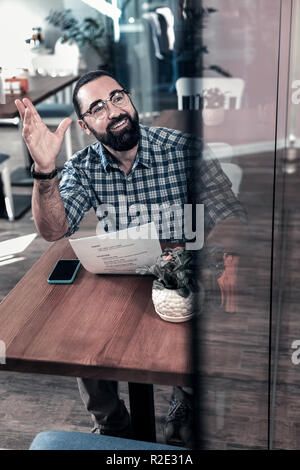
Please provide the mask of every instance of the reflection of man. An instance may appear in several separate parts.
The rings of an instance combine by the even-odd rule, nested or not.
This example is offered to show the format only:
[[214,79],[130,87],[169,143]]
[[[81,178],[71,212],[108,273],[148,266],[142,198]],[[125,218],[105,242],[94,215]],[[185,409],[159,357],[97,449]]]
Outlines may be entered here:
[[[34,182],[32,206],[35,223],[38,231],[46,240],[53,241],[76,232],[85,212],[93,207],[98,215],[101,204],[118,205],[119,195],[126,195],[128,205],[181,204],[188,202],[190,165],[197,152],[193,140],[178,131],[161,128],[148,128],[139,124],[138,115],[126,90],[110,75],[100,70],[83,75],[74,89],[73,101],[79,120],[79,124],[88,135],[92,134],[97,138],[97,142],[76,153],[65,165],[60,186],[56,175],[55,164],[65,134],[71,119],[64,119],[54,134],[45,126],[31,102],[27,99],[15,101],[24,124],[23,136],[34,161],[33,172]],[[205,228],[208,235],[213,238],[216,224],[220,227],[244,217],[243,210],[231,191],[229,182],[217,162],[207,161],[200,165],[196,180],[201,189],[198,202],[204,203],[205,212]],[[93,416],[96,432],[122,436],[130,436],[130,419],[125,406],[118,396],[116,383],[91,379],[78,379],[80,393],[87,408]],[[189,390],[175,387],[166,424],[166,440],[172,443],[177,436],[187,445],[191,410]]]

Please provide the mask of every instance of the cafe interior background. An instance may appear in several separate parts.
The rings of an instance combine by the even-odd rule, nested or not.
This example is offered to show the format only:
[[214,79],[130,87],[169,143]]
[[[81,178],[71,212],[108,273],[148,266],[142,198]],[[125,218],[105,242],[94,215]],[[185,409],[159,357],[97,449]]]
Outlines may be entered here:
[[[51,0],[51,11],[70,10],[79,23],[86,18],[93,18],[102,25],[101,53],[86,44],[79,46],[73,73],[102,68],[109,70],[129,88],[143,124],[148,125],[161,117],[172,127],[172,110],[181,113],[180,129],[202,131],[205,142],[211,146],[222,165],[231,165],[236,193],[248,212],[249,243],[245,247],[245,260],[241,266],[234,294],[234,307],[213,303],[202,312],[195,329],[198,337],[193,338],[197,392],[199,397],[197,416],[199,446],[209,449],[299,449],[300,403],[299,365],[296,340],[300,340],[300,324],[297,318],[300,287],[298,269],[299,202],[298,193],[300,130],[299,98],[297,92],[300,85],[300,0],[204,0],[205,14],[198,18],[200,2],[184,0],[141,1],[131,0]],[[26,449],[37,432],[46,429],[88,431],[90,423],[72,378],[0,371],[0,447],[4,449]],[[67,75],[60,62],[56,65],[54,48],[64,31],[45,20],[50,13],[49,2],[42,0],[0,0],[0,63],[4,79],[29,69],[29,75]],[[0,166],[2,176],[0,234],[0,300],[8,294],[51,244],[36,234],[30,208],[8,221],[3,172],[4,163],[10,167],[12,198],[28,200],[33,186],[14,184],[14,170],[26,166],[18,118],[0,119],[0,154],[10,155]],[[176,84],[180,77],[202,77],[224,79],[208,88],[211,97],[204,102],[203,127],[196,110],[191,124],[187,114],[197,101],[184,99],[182,112]],[[157,442],[163,442],[163,425],[169,402],[170,387],[155,385]],[[74,119],[71,128],[72,152],[91,142],[88,136],[81,134]],[[221,89],[232,79],[240,79],[226,110]],[[95,231],[95,216],[88,212],[76,237]],[[68,103],[69,94],[67,89],[45,103]],[[58,163],[62,166],[67,157],[64,145]],[[121,384],[121,396],[128,401],[125,383]],[[188,33],[193,16],[193,43]],[[160,31],[153,19],[162,18]]]

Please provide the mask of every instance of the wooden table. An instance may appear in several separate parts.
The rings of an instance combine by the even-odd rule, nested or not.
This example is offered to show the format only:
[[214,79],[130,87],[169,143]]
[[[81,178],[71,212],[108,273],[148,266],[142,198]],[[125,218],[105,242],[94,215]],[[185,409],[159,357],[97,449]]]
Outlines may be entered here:
[[19,94],[14,94],[6,95],[6,104],[0,104],[0,118],[12,118],[20,116],[15,105],[15,99],[22,99],[27,96],[35,105],[48,98],[70,85],[80,77],[73,75],[69,75],[67,76],[59,77],[39,76],[29,77],[29,90],[27,93]]
[[[165,110],[156,118],[152,125],[165,127],[186,132],[193,132],[199,136],[203,135],[205,142],[225,142],[232,146],[257,145],[261,143],[275,142],[276,115],[273,109],[260,110],[257,108],[244,108],[237,110],[231,109],[225,110],[224,117],[224,121],[216,125],[204,125],[202,117],[202,111],[177,110],[173,109]],[[279,139],[285,136],[278,136]]]
[[[91,377],[130,382],[129,391],[132,423],[137,438],[143,440],[155,440],[155,430],[153,417],[153,390],[144,384],[181,385],[191,385],[191,367],[189,349],[189,330],[192,322],[180,323],[171,323],[163,321],[155,312],[151,298],[152,279],[138,276],[100,275],[91,274],[81,267],[73,285],[53,285],[47,283],[47,278],[56,261],[61,258],[76,258],[68,240],[62,240],[54,243],[51,247],[0,304],[0,339],[6,344],[6,365],[0,365],[0,369],[24,372],[52,374],[81,377]],[[145,394],[150,400],[150,409],[146,407]]]

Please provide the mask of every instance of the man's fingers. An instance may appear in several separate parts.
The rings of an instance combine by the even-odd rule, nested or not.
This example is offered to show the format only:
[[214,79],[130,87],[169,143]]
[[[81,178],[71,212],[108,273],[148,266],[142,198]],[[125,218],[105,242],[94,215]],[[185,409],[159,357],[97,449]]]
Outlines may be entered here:
[[23,128],[27,127],[32,126],[33,122],[32,114],[30,109],[26,107],[24,115]]
[[25,113],[25,107],[21,100],[17,99],[16,101],[15,99],[15,104],[18,110],[22,121],[24,121]]
[[36,121],[41,121],[40,115],[38,113],[35,107],[32,103],[28,98],[24,98],[23,100],[23,104],[24,104],[26,108],[30,109],[31,113],[33,117]]
[[26,110],[30,111],[28,115],[30,118],[32,123],[34,122],[37,124],[41,122],[41,119],[35,108],[31,102],[28,98],[24,98],[23,101],[19,100],[20,99],[15,100],[15,103],[20,115],[23,122],[24,124],[26,115]]
[[62,137],[65,133],[71,124],[72,122],[73,121],[69,118],[65,118],[59,125],[55,132],[55,134]]
[[25,109],[23,124],[23,136],[26,140],[27,141],[29,136],[35,131],[35,126],[32,118],[32,114],[30,109],[28,108]]

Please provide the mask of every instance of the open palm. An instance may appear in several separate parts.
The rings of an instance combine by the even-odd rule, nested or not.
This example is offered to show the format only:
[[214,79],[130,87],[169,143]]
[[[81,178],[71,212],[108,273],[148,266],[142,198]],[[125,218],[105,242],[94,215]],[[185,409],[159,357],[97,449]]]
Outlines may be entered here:
[[23,101],[19,100],[14,101],[18,110],[23,123],[23,137],[30,153],[36,165],[40,171],[51,171],[54,169],[56,160],[61,148],[66,130],[67,130],[71,123],[71,119],[67,118],[62,121],[55,132],[51,132],[47,126],[45,125],[34,106],[28,98],[24,98]]

